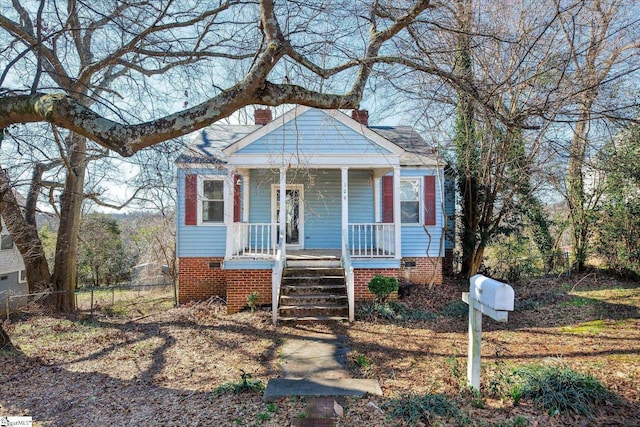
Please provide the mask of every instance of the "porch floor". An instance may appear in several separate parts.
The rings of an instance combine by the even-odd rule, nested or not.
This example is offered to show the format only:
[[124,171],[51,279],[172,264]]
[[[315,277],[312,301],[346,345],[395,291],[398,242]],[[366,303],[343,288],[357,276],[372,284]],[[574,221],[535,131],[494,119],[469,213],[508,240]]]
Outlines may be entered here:
[[301,260],[341,260],[341,251],[338,249],[304,249],[302,250],[287,250],[286,256],[287,260],[294,260],[292,261]]

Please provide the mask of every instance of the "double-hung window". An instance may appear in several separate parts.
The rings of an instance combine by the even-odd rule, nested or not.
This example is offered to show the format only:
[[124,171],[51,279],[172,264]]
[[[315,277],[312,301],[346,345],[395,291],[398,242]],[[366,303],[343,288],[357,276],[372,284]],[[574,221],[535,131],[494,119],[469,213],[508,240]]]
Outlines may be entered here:
[[201,201],[202,205],[202,223],[220,223],[224,222],[224,181],[219,179],[202,179],[202,197]]
[[13,249],[13,240],[10,234],[5,234],[1,236],[0,237],[0,250],[8,250]]
[[420,224],[420,219],[421,181],[418,177],[414,179],[402,179],[400,184],[401,214],[401,222],[404,224]]

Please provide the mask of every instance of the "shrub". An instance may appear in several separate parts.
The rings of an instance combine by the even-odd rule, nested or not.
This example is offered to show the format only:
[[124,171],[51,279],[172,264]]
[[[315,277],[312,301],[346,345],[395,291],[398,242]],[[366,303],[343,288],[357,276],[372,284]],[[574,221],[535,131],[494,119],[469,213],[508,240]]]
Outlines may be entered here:
[[392,292],[398,291],[399,286],[397,278],[389,276],[384,276],[377,274],[369,281],[368,286],[369,291],[376,295],[376,301],[380,303],[384,303]]
[[428,425],[432,425],[434,420],[435,416],[446,417],[458,417],[462,414],[459,409],[454,403],[450,402],[444,394],[433,394],[419,395],[410,393],[391,400],[384,405],[390,412],[391,417],[399,417],[411,425],[415,425],[420,420],[426,421]]
[[259,299],[259,292],[255,291],[246,296],[247,303],[252,312],[256,312],[256,305]]
[[399,302],[391,301],[392,302],[382,303],[375,302],[370,304],[366,304],[358,308],[358,317],[365,320],[376,320],[380,319],[398,322],[414,322],[429,321],[438,317],[433,313],[423,309],[408,306]]
[[616,401],[616,396],[592,376],[578,372],[567,367],[530,365],[513,370],[517,380],[511,394],[515,405],[522,399],[529,399],[553,415],[558,413],[567,414],[572,413],[591,417],[594,413],[594,406],[610,401]]

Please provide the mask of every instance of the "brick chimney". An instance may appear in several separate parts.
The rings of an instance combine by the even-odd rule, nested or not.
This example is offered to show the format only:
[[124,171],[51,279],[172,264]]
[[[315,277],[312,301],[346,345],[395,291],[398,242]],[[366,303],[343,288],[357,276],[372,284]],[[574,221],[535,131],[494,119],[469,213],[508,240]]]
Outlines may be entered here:
[[351,115],[352,119],[356,120],[356,121],[365,126],[368,126],[368,121],[369,117],[368,110],[353,110]]
[[270,108],[256,108],[254,111],[254,121],[256,125],[264,125],[272,121],[272,112]]

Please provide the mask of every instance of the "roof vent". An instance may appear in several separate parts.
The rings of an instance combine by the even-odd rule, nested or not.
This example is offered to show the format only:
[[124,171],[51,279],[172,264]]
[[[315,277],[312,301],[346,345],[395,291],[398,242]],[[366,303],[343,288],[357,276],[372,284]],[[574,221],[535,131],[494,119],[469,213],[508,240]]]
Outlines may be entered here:
[[368,121],[369,117],[368,110],[353,110],[351,115],[352,119],[356,120],[356,121],[365,126],[368,126]]
[[272,112],[270,108],[258,108],[254,110],[254,120],[256,125],[264,125],[272,121]]

